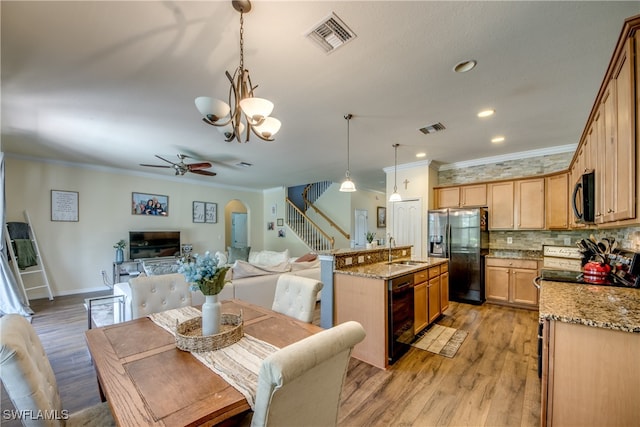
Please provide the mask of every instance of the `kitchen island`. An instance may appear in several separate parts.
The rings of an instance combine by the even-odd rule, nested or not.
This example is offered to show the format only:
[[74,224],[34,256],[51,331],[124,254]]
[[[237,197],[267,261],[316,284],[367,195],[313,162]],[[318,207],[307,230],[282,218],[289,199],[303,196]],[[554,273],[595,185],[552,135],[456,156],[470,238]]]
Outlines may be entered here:
[[541,422],[542,426],[565,425],[596,426],[615,425],[637,425],[640,418],[640,406],[635,395],[640,388],[640,365],[637,360],[640,355],[640,289],[546,281],[541,281],[539,315],[542,326],[542,405]]
[[448,259],[440,258],[428,258],[414,261],[406,257],[393,260],[392,262],[382,261],[352,265],[337,265],[333,275],[334,309],[334,324],[338,324],[351,320],[357,321],[363,325],[367,334],[366,338],[354,348],[351,356],[385,370],[393,360],[390,350],[390,341],[393,341],[392,318],[390,307],[389,286],[397,280],[402,280],[412,285],[405,292],[411,292],[411,306],[407,306],[406,301],[401,305],[396,306],[394,310],[401,310],[400,316],[410,317],[410,328],[404,331],[407,341],[412,339],[414,335],[433,321],[448,307]]

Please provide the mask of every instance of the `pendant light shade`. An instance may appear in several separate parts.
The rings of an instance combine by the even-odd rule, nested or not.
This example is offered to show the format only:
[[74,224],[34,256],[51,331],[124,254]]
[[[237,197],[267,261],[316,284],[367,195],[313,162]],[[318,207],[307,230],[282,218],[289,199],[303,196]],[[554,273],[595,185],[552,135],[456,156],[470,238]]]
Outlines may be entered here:
[[397,191],[397,149],[399,145],[397,143],[393,145],[393,146],[395,150],[394,175],[394,190],[389,199],[389,202],[397,202],[402,201],[402,199],[400,195]]
[[347,120],[347,169],[345,174],[346,178],[345,181],[343,181],[339,190],[341,192],[355,192],[356,190],[355,184],[351,181],[349,167],[349,156],[350,152],[349,141],[349,122],[352,117],[352,114],[348,114],[343,117]]

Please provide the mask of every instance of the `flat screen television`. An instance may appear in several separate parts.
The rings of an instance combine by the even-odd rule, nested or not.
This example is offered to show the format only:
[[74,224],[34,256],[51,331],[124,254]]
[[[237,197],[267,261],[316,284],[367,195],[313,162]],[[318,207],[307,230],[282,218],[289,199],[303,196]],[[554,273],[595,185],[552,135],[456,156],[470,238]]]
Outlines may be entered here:
[[129,231],[129,242],[130,260],[163,257],[172,257],[179,256],[181,250],[180,231]]

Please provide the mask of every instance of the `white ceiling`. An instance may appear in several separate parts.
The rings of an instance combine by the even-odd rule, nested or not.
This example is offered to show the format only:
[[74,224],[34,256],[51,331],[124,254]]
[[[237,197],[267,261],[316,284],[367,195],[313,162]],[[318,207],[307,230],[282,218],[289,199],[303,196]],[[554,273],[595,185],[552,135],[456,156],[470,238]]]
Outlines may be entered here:
[[[343,116],[350,112],[351,176],[358,187],[384,191],[384,168],[394,165],[393,143],[400,143],[398,163],[416,162],[416,152],[427,152],[427,158],[444,164],[578,143],[625,18],[640,13],[639,2],[583,2],[285,1],[254,1],[252,11],[245,16],[245,67],[250,70],[257,95],[275,102],[274,115],[283,123],[274,143],[265,143],[254,137],[249,143],[227,143],[216,129],[202,122],[193,100],[202,94],[226,99],[229,87],[224,71],[233,72],[239,61],[239,15],[229,1],[43,2],[1,1],[2,150],[8,153],[170,175],[172,170],[140,167],[139,163],[161,163],[153,154],[172,159],[180,152],[227,164],[214,164],[215,177],[188,176],[209,182],[262,189],[325,180],[342,181],[346,167],[347,124]],[[333,11],[356,33],[357,38],[328,55],[304,36],[306,32]],[[466,58],[479,61],[475,71],[456,75],[451,67]],[[438,121],[448,128],[438,134],[424,135],[417,129]],[[495,117],[478,120],[477,111],[494,107]],[[506,141],[500,145],[490,144],[491,137],[504,134]],[[234,167],[235,160],[252,163],[248,169]]]

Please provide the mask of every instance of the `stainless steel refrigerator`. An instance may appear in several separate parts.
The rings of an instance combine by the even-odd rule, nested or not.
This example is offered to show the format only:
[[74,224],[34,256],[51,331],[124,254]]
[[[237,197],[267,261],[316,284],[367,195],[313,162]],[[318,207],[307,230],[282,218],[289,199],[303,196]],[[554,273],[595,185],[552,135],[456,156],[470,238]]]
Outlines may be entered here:
[[484,282],[484,257],[488,252],[488,221],[486,209],[480,208],[470,209],[448,209],[432,210],[428,212],[428,257],[436,257],[449,258],[449,300],[468,303],[481,304],[485,301]]

